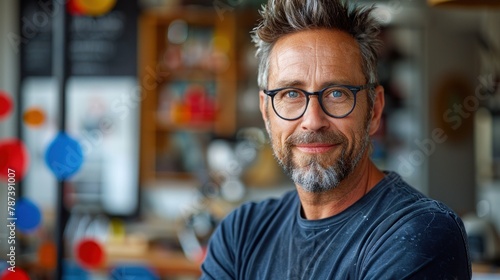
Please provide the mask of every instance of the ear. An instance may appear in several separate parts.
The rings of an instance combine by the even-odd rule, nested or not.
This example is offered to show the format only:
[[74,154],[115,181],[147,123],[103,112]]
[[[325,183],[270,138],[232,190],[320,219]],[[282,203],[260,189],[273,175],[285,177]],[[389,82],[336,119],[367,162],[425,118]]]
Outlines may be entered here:
[[370,126],[369,131],[369,136],[374,135],[377,131],[380,125],[383,111],[385,106],[384,89],[381,85],[380,85],[375,88],[375,96]]
[[263,119],[266,124],[268,120],[268,111],[266,107],[268,102],[266,102],[266,97],[267,97],[261,89],[259,92],[259,105],[262,116]]

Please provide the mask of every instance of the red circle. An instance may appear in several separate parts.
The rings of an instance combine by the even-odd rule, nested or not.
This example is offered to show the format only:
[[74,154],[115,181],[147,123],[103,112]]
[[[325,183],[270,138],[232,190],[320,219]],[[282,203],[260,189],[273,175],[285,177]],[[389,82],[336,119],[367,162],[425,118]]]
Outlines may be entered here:
[[91,269],[101,267],[104,261],[104,251],[102,245],[97,241],[93,239],[81,239],[76,245],[76,258],[79,263],[83,267]]
[[[28,151],[26,147],[22,141],[17,139],[9,139],[0,141],[0,179],[8,181],[12,183],[19,182],[24,176],[27,170],[29,163],[29,155]],[[10,181],[15,178],[15,181]]]
[[9,270],[5,270],[0,276],[0,280],[30,280],[28,274],[21,269],[16,267],[13,272]]
[[78,16],[83,14],[84,12],[82,8],[77,2],[76,0],[69,0],[67,3],[67,9],[70,14],[74,16]]
[[13,103],[11,98],[6,92],[2,91],[0,91],[0,120],[1,120],[7,117],[11,112],[13,107]]

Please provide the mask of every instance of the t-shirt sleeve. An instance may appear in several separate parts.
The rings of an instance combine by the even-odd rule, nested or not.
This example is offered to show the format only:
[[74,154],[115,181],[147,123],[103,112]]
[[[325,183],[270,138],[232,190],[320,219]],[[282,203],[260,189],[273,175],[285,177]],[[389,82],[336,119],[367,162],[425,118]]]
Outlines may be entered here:
[[426,212],[405,220],[400,220],[394,223],[389,231],[385,231],[374,244],[362,262],[361,279],[471,279],[471,270],[467,247],[465,230],[460,219],[452,213],[434,212]]
[[234,236],[233,227],[236,213],[232,212],[220,223],[212,235],[209,242],[208,247],[207,254],[201,267],[202,271],[202,275],[200,279],[205,280],[212,279],[217,280],[236,279],[235,272],[235,254],[233,250],[235,249],[234,242]]

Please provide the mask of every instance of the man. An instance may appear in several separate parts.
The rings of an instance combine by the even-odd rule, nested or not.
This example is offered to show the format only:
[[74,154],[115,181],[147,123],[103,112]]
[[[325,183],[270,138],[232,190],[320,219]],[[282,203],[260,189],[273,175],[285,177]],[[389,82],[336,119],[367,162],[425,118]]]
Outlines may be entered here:
[[209,244],[207,256],[202,266],[202,279],[402,279],[471,279],[471,272],[464,227],[459,217],[442,203],[429,199],[405,183],[396,173],[379,171],[369,158],[369,139],[378,129],[384,105],[384,89],[377,84],[376,68],[378,43],[378,28],[371,14],[372,9],[352,8],[339,0],[271,0],[261,12],[263,19],[252,35],[260,62],[259,68],[260,106],[276,159],[296,184],[296,189],[279,199],[271,199],[258,203],[247,203],[226,217],[213,235]]

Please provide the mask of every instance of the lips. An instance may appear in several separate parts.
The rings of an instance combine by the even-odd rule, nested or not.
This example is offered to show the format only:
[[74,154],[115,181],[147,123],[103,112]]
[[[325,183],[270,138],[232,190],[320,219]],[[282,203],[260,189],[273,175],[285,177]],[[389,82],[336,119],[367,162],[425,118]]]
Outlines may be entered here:
[[335,144],[325,143],[310,143],[306,144],[297,144],[296,147],[301,152],[314,154],[317,153],[323,153],[327,152],[332,149],[336,146]]
[[317,154],[317,155],[326,153],[339,146],[343,145],[347,140],[343,135],[338,132],[334,131],[325,131],[320,133],[296,133],[289,136],[285,143],[288,149],[297,149],[299,152],[307,154]]

